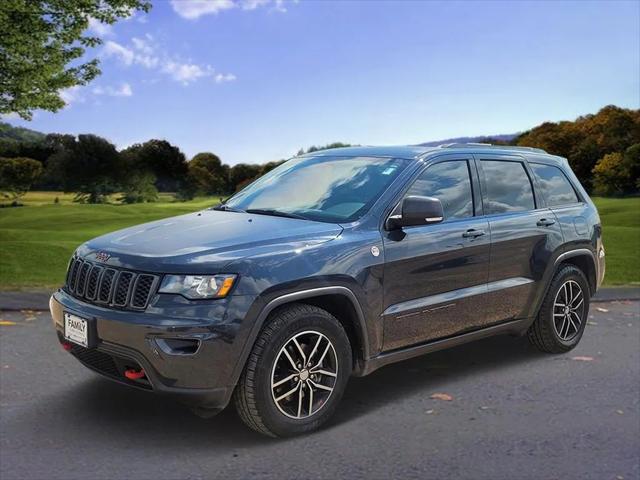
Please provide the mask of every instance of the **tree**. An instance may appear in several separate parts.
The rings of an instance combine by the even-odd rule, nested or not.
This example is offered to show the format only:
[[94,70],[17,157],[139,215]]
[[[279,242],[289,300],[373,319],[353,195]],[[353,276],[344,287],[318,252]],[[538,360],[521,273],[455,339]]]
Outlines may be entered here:
[[[550,153],[566,157],[582,184],[589,190],[592,186],[592,176],[596,165],[605,155],[617,152],[621,153],[634,144],[640,142],[640,110],[626,109],[610,105],[603,108],[596,114],[579,117],[573,122],[565,121],[556,123],[546,122],[516,138],[513,142],[518,145],[543,148]],[[606,161],[610,165],[614,160],[610,158]]]
[[128,173],[122,181],[122,196],[117,199],[125,204],[152,202],[158,201],[158,192],[155,186],[155,178],[152,173],[143,171],[127,171]]
[[58,0],[1,0],[0,5],[0,91],[0,114],[16,113],[25,119],[31,119],[33,109],[57,111],[66,105],[60,94],[61,90],[88,83],[100,74],[97,58],[85,62],[81,60],[86,47],[95,47],[101,43],[100,37],[86,34],[90,20],[113,25],[118,19],[128,17],[138,10],[148,12],[152,4],[147,0],[84,0],[80,1]]
[[35,160],[28,158],[0,158],[0,190],[5,198],[10,198],[15,204],[22,195],[28,192],[31,186],[38,178],[41,174],[43,170],[41,163]]
[[261,172],[261,165],[239,163],[231,167],[229,173],[229,180],[230,186],[233,191],[236,191],[243,187],[259,176]]
[[[338,148],[349,147],[353,145],[345,143],[339,142],[334,142],[323,146],[312,146],[307,149],[306,153],[312,153],[318,151],[329,149]],[[304,153],[302,149],[298,152],[297,156],[301,154],[301,152]]]
[[185,156],[178,147],[171,145],[167,140],[161,140],[153,139],[141,144],[135,144],[121,152],[129,165],[135,165],[137,169],[146,171],[152,173],[156,178],[155,186],[160,191],[178,191],[187,180],[188,166]]
[[212,153],[206,152],[196,154],[189,163],[189,174],[194,184],[198,190],[207,195],[226,193],[228,190],[228,180],[229,168],[227,165],[223,165],[219,157]]
[[275,161],[269,162],[263,165],[261,169],[260,176],[264,175],[285,162],[285,160],[281,160],[279,161]]
[[622,195],[634,193],[640,188],[640,142],[628,148],[624,153],[618,152],[611,153],[606,155],[598,161],[593,170],[594,178],[593,182],[594,186],[594,190],[597,194],[606,196],[615,195]]
[[118,191],[120,176],[124,171],[121,164],[120,157],[114,145],[102,138],[95,135],[80,135],[76,138],[69,136],[60,136],[56,139],[57,150],[49,160],[48,173],[54,176],[60,180],[66,192],[76,192],[75,201],[91,203],[103,203],[108,195]]

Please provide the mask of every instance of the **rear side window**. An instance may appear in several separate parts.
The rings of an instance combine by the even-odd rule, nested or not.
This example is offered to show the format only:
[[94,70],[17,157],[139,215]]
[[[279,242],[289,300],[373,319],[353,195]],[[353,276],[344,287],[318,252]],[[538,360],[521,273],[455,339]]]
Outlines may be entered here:
[[457,160],[438,163],[427,168],[414,183],[407,192],[407,196],[413,195],[434,197],[439,199],[443,206],[445,220],[457,219],[474,216],[472,188],[467,160]]
[[558,167],[541,164],[529,163],[538,182],[541,191],[549,207],[577,203],[579,199],[575,191],[566,176]]
[[524,166],[521,162],[489,160],[481,160],[482,168],[484,173],[486,189],[484,193],[484,203],[485,214],[494,214],[519,211],[535,210],[535,203],[530,179]]

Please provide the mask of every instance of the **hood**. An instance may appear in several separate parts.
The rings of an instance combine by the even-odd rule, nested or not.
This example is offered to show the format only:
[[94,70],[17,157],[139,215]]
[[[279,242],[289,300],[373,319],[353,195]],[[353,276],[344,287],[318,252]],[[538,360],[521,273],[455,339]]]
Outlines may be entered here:
[[106,264],[145,271],[186,272],[198,273],[199,265],[208,271],[214,266],[220,268],[231,261],[248,256],[255,252],[264,252],[266,247],[279,249],[288,248],[293,249],[332,240],[342,232],[342,226],[334,224],[263,215],[207,210],[165,219],[128,228],[98,237],[84,244],[77,253],[93,261],[97,252],[109,255]]

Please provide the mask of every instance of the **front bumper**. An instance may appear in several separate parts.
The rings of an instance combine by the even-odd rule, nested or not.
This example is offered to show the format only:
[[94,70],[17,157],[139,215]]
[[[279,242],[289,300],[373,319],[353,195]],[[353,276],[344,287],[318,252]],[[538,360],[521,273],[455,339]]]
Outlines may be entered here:
[[[152,304],[143,312],[138,312],[110,309],[82,302],[60,289],[50,298],[50,308],[54,325],[60,341],[64,343],[64,311],[89,320],[94,337],[90,349],[73,344],[70,353],[89,368],[121,383],[156,392],[180,396],[182,400],[195,406],[220,409],[226,407],[242,367],[239,362],[259,306],[255,296],[234,296],[216,301],[194,302],[172,295],[158,295]],[[186,353],[167,348],[167,342],[188,341],[196,347]],[[131,368],[143,368],[146,375],[145,379],[131,380],[124,376],[124,371]]]

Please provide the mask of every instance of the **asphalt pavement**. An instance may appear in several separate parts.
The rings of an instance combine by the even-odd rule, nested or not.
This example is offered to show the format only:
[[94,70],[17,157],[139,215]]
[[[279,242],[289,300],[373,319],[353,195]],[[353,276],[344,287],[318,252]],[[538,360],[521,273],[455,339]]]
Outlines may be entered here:
[[58,345],[47,312],[0,312],[0,479],[109,479],[250,478],[254,479],[333,478],[375,479],[379,478],[544,479],[640,479],[640,302],[625,301],[593,304],[588,326],[580,346],[566,355],[539,354],[522,338],[496,337],[386,367],[367,377],[352,379],[337,415],[326,428],[309,436],[284,440],[267,439],[245,428],[231,407],[215,418],[202,420],[172,400],[118,385],[87,370]]

